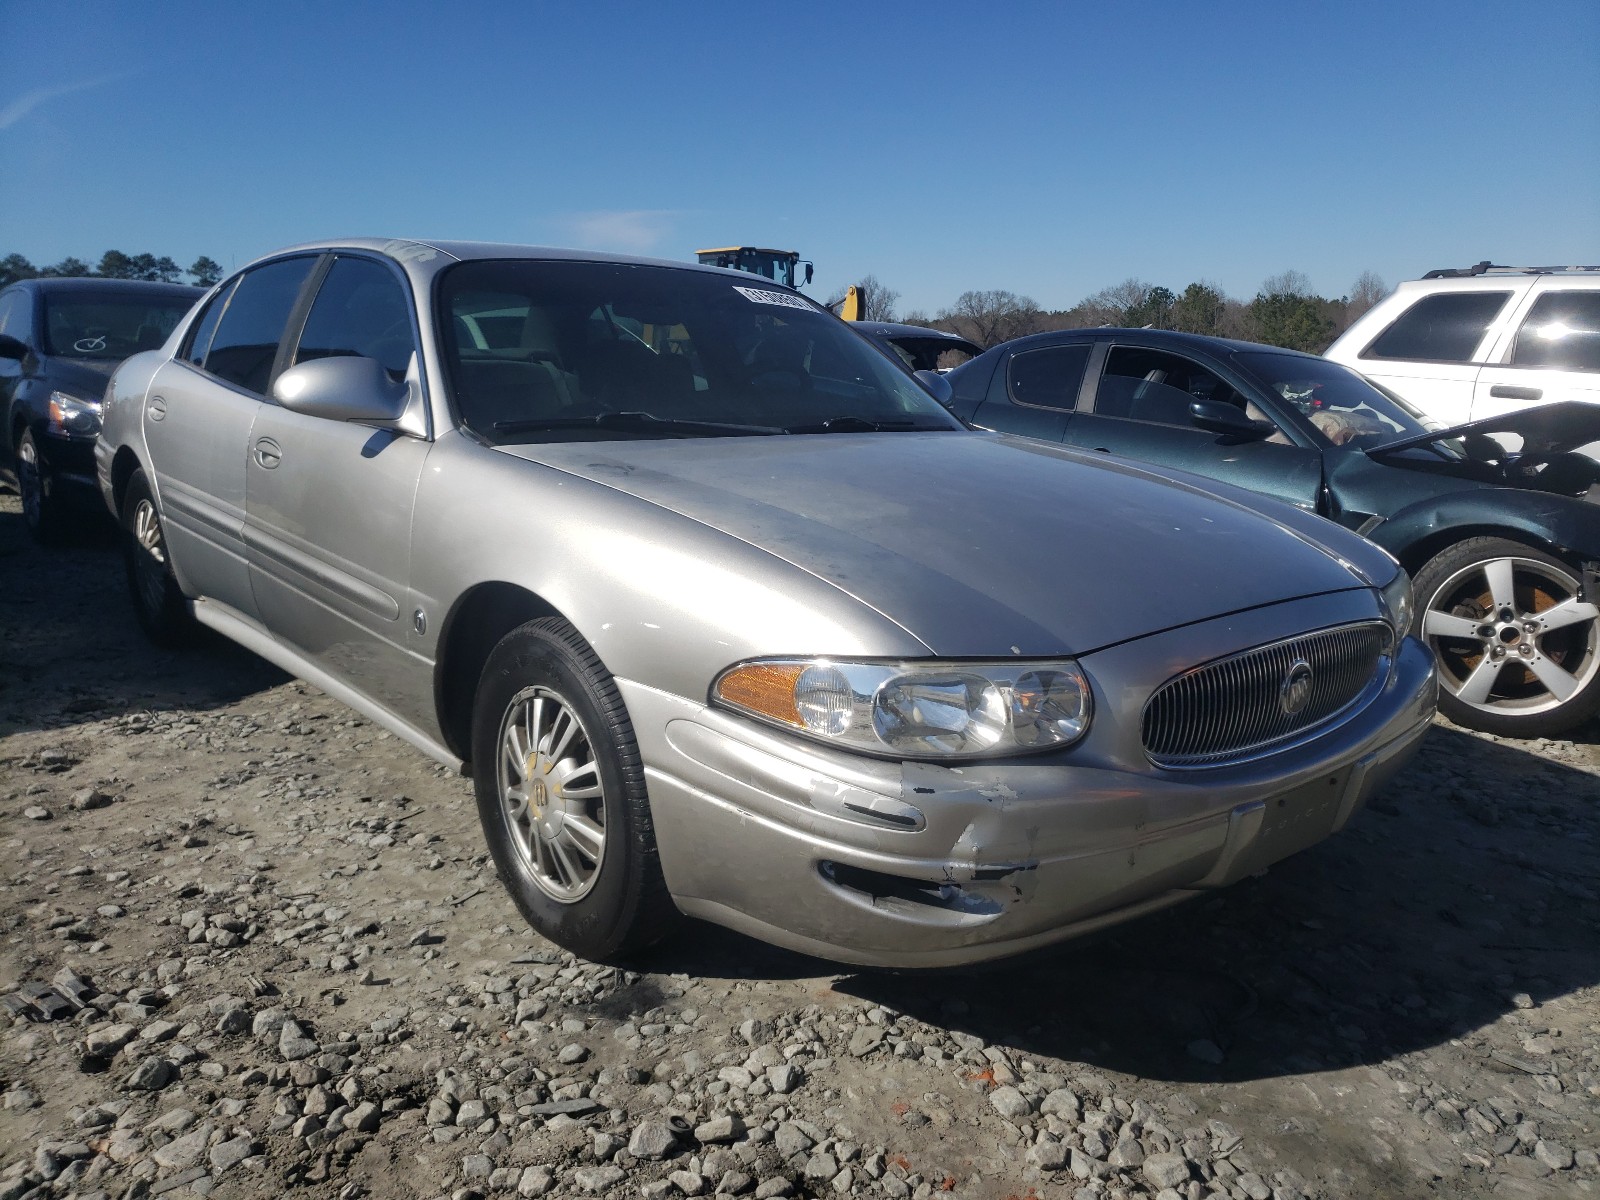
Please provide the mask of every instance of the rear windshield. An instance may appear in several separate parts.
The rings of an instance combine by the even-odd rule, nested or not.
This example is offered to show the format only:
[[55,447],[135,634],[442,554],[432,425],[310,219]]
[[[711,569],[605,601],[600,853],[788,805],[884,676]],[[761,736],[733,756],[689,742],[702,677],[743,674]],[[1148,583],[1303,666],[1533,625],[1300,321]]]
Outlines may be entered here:
[[963,428],[931,396],[841,322],[801,296],[753,276],[745,283],[727,276],[676,268],[595,263],[513,260],[465,262],[444,274],[439,292],[439,332],[459,418],[464,425],[495,444],[580,438],[716,436],[734,434],[889,431]]
[[85,292],[80,294],[45,295],[45,323],[44,350],[50,355],[117,362],[135,353],[160,347],[193,303],[192,297]]
[[1335,363],[1302,355],[1265,352],[1243,352],[1232,355],[1233,362],[1273,391],[1297,410],[1325,440],[1337,445],[1352,444],[1368,447],[1441,428],[1394,394],[1381,391],[1357,373]]

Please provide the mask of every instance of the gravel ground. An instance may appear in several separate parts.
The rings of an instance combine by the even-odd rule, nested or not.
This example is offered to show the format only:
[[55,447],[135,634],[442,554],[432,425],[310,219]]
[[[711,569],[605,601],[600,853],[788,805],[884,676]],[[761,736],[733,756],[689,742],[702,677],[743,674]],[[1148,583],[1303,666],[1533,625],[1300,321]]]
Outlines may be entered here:
[[907,975],[846,971],[695,923],[627,971],[574,960],[525,928],[487,866],[468,785],[327,697],[217,638],[173,654],[151,649],[131,619],[114,544],[101,537],[45,554],[26,541],[14,494],[0,511],[0,1115],[0,1196],[436,1197],[929,1196],[972,1200],[1600,1196],[1600,725],[1563,742],[1505,743],[1438,724],[1414,766],[1342,835],[1220,895],[1057,951],[981,971]]

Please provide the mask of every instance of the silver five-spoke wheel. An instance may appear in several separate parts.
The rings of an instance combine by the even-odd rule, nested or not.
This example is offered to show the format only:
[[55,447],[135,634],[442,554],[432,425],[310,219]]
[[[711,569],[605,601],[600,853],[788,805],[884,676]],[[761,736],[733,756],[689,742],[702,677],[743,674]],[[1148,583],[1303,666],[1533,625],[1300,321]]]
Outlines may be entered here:
[[589,735],[571,704],[557,692],[539,685],[521,690],[507,708],[501,728],[498,785],[512,844],[531,880],[549,897],[563,903],[578,901],[592,889],[603,862],[606,848],[604,788]]
[[1441,686],[1462,705],[1485,712],[1510,716],[1532,716],[1557,710],[1587,690],[1600,670],[1600,608],[1583,594],[1581,583],[1560,566],[1532,557],[1506,554],[1460,565],[1425,596],[1420,630],[1439,662]]
[[133,508],[131,531],[135,544],[145,557],[135,558],[136,584],[151,612],[160,609],[166,585],[166,556],[161,524],[152,501],[147,498],[140,498]]

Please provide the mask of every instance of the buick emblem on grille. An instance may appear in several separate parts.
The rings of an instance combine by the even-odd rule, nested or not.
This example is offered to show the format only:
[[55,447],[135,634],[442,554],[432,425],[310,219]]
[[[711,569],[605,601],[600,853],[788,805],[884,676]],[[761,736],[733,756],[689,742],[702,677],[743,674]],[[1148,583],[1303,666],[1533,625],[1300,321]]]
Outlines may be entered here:
[[1313,676],[1312,668],[1303,658],[1293,663],[1284,677],[1279,693],[1280,704],[1285,714],[1292,716],[1299,714],[1307,705],[1311,697]]

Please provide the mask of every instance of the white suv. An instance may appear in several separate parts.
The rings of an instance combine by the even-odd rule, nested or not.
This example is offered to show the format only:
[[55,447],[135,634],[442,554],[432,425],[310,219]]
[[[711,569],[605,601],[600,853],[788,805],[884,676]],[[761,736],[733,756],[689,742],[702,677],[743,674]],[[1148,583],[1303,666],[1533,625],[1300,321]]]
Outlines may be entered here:
[[1600,402],[1600,266],[1513,268],[1482,262],[1470,268],[1432,271],[1421,279],[1400,284],[1395,292],[1360,317],[1326,352],[1327,357],[1355,369],[1450,427],[1534,405],[1570,399]]

